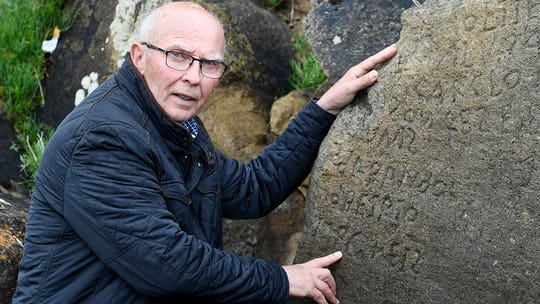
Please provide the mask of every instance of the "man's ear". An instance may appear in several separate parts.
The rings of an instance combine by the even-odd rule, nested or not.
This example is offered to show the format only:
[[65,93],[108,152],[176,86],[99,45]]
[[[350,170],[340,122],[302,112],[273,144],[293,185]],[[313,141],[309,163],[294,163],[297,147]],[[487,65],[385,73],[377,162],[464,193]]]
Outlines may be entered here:
[[139,43],[133,43],[131,46],[130,50],[130,54],[131,60],[134,65],[137,69],[141,75],[144,75],[145,58],[145,54],[144,45],[143,45]]

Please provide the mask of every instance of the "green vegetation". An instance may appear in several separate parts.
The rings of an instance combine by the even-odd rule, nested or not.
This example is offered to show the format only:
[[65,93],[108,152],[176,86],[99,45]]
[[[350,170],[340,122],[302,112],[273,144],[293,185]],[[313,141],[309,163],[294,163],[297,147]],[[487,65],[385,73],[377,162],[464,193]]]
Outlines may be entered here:
[[282,3],[284,1],[282,0],[267,0],[268,5],[272,7],[276,7]]
[[36,173],[42,156],[46,146],[53,132],[52,131],[44,137],[43,133],[38,133],[36,141],[30,143],[29,136],[26,137],[25,147],[27,148],[26,153],[22,154],[20,159],[22,168],[27,172],[31,172]]
[[290,78],[291,86],[295,89],[300,89],[315,88],[322,84],[327,78],[312,50],[311,46],[305,37],[297,33],[294,35],[294,45],[300,61],[291,61],[291,66],[295,72]]
[[0,65],[0,114],[6,117],[12,123],[17,135],[18,141],[11,147],[15,150],[21,150],[21,156],[22,166],[27,174],[29,179],[33,180],[42,151],[40,147],[48,142],[48,138],[43,138],[43,134],[49,135],[53,133],[50,128],[35,121],[33,113],[36,109],[44,104],[44,94],[41,82],[44,77],[44,54],[41,48],[42,40],[51,39],[54,26],[58,26],[62,29],[66,29],[69,24],[69,17],[61,11],[62,0],[1,0],[0,5]]

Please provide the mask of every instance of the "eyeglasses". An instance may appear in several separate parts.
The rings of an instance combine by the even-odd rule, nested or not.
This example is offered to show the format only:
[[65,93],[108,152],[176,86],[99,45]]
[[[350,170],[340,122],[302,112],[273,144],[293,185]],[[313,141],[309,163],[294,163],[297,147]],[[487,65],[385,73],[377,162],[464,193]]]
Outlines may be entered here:
[[170,68],[180,71],[184,71],[188,69],[192,65],[194,61],[200,62],[200,71],[203,76],[214,79],[218,79],[222,77],[227,68],[227,66],[222,62],[218,60],[213,60],[199,59],[179,50],[166,50],[145,42],[142,42],[142,44],[147,46],[148,48],[159,51],[165,54],[166,60],[166,65]]

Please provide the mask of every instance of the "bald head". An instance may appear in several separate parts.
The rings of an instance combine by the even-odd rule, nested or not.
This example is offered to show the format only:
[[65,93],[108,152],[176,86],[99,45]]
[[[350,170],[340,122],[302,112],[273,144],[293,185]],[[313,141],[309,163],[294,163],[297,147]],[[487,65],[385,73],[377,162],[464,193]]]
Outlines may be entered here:
[[222,36],[223,48],[223,54],[225,47],[224,42],[225,40],[223,27],[219,19],[200,5],[192,2],[170,2],[159,7],[151,11],[142,21],[137,32],[136,41],[155,41],[160,39],[175,29],[175,27],[181,26],[185,22],[190,22],[192,26],[197,27],[202,30],[217,31]]

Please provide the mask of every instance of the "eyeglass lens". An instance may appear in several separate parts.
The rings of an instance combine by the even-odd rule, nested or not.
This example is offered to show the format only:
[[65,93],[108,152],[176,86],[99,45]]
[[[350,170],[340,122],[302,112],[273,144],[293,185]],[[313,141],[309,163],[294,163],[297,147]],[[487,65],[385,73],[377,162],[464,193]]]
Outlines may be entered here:
[[212,60],[197,59],[189,55],[179,51],[172,50],[167,52],[167,65],[173,69],[182,70],[187,70],[191,65],[195,61],[199,61],[201,68],[201,73],[205,76],[211,78],[220,78],[223,74],[226,68],[224,64],[218,61]]

